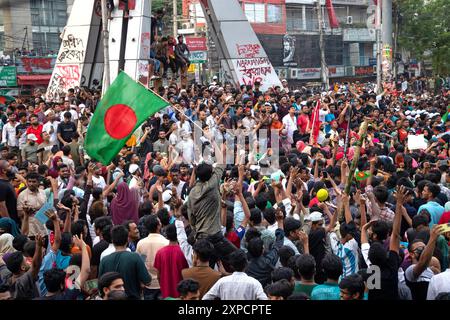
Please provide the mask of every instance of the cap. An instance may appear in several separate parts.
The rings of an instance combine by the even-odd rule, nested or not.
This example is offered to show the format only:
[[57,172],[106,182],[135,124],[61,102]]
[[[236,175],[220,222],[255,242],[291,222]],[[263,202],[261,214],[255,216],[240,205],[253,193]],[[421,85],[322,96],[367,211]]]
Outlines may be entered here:
[[28,134],[27,137],[28,140],[36,141],[38,140],[36,136],[37,135],[30,133],[32,134]]
[[308,220],[312,222],[317,222],[323,220],[323,217],[322,213],[318,211],[314,211],[307,217],[305,217],[305,220]]
[[136,164],[131,164],[129,167],[129,171],[132,175],[133,174],[139,169],[139,166]]
[[172,190],[168,189],[163,192],[162,197],[163,202],[165,202],[169,201],[172,197]]
[[212,76],[214,77],[211,79],[216,80],[219,78],[217,76]]

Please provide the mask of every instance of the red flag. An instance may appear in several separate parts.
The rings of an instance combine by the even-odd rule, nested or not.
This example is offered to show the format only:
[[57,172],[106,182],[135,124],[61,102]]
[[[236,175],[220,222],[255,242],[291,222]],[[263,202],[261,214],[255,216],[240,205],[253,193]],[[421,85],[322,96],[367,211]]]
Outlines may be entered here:
[[328,14],[330,26],[332,28],[337,28],[339,27],[339,23],[336,16],[332,2],[332,0],[326,0],[326,6]]
[[[136,0],[128,0],[128,10],[135,10],[136,4]],[[124,10],[126,9],[126,5],[127,1],[120,0],[119,3],[119,7],[118,5],[119,10]]]
[[314,108],[311,121],[312,121],[312,129],[311,133],[310,142],[311,145],[315,145],[317,142],[317,141],[319,134],[320,128],[320,124],[321,124],[319,116],[320,106],[320,100],[317,100],[317,102],[315,108]]

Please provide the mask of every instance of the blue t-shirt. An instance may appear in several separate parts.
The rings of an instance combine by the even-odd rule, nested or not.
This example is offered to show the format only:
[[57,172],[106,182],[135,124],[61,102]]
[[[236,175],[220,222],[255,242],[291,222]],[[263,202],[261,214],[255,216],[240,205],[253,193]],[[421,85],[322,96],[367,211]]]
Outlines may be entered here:
[[43,278],[44,272],[53,268],[56,268],[64,270],[68,267],[70,262],[71,256],[63,256],[61,250],[59,250],[55,253],[51,248],[45,256],[44,256],[38,276],[39,280],[39,287],[41,296],[47,295],[47,290]]
[[311,296],[311,300],[340,300],[340,289],[338,284],[336,283],[324,283],[324,284],[316,286],[312,291]]

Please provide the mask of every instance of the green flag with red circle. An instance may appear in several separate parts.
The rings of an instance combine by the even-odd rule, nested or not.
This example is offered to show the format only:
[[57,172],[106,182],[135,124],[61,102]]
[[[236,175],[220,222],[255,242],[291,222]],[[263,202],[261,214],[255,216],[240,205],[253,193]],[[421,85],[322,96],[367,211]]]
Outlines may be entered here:
[[113,159],[138,127],[151,116],[160,110],[168,106],[168,102],[132,79],[124,72],[120,72],[104,95],[96,109],[88,128],[84,146],[87,153],[90,157],[106,165],[110,164]]

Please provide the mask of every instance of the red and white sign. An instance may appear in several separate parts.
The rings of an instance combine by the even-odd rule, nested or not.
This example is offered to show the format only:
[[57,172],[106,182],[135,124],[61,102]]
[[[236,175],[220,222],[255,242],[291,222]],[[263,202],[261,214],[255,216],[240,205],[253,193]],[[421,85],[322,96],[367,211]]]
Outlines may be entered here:
[[204,37],[186,37],[186,44],[188,47],[190,51],[207,51],[206,40],[206,38]]

